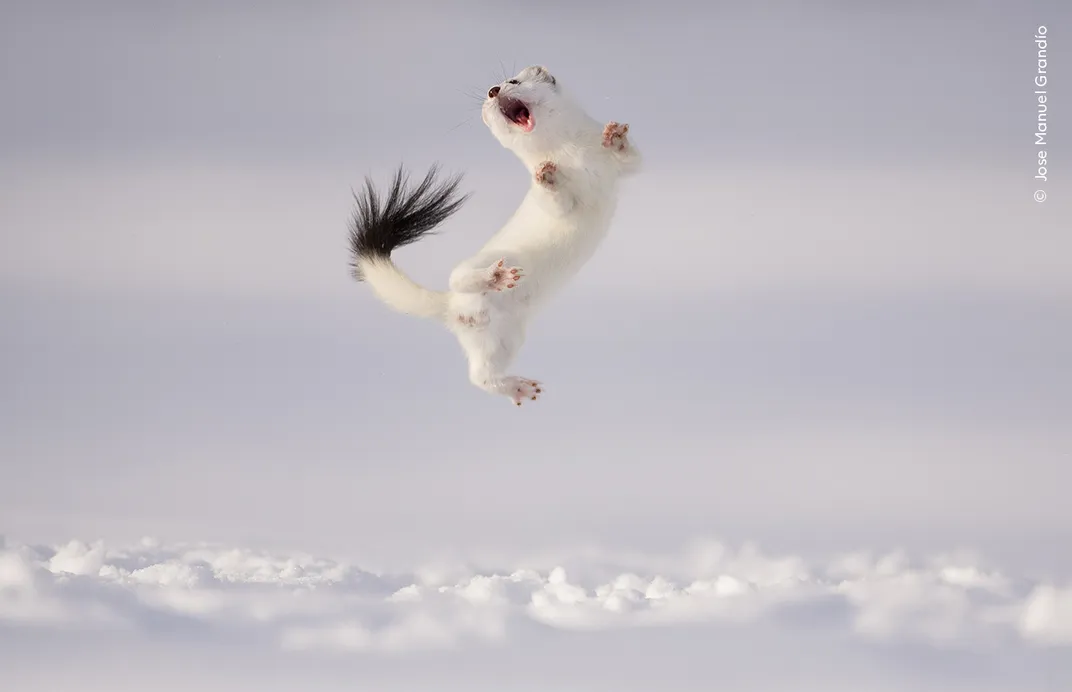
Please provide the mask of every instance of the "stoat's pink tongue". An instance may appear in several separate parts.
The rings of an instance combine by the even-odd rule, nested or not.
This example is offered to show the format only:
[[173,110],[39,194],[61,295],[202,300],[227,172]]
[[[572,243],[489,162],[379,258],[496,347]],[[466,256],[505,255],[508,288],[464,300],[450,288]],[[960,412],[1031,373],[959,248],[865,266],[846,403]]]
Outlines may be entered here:
[[534,126],[534,123],[531,115],[527,115],[520,120],[519,124],[525,132],[531,132]]

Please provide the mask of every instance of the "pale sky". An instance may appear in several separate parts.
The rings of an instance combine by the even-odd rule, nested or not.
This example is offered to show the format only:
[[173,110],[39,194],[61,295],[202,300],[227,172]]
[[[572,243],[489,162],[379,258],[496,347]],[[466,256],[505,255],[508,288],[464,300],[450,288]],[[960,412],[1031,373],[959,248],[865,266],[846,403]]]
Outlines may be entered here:
[[[398,570],[490,554],[510,565],[530,554],[573,550],[672,551],[698,538],[756,542],[780,555],[862,550],[974,551],[1037,583],[1072,584],[1072,469],[1072,187],[1069,182],[1067,79],[1054,79],[1049,199],[1035,201],[1035,28],[1050,26],[1053,73],[1068,75],[1072,11],[1063,3],[831,3],[795,9],[786,4],[496,3],[367,9],[362,3],[135,3],[15,3],[0,10],[0,383],[0,533],[10,545],[79,541],[217,541],[250,549],[310,552]],[[461,350],[443,328],[390,312],[348,276],[346,237],[351,191],[367,174],[382,183],[401,162],[420,174],[432,161],[462,173],[473,198],[438,236],[396,253],[398,264],[428,286],[445,287],[450,268],[494,232],[523,196],[528,174],[479,122],[479,97],[496,81],[528,64],[544,64],[597,118],[627,122],[648,168],[625,185],[613,233],[595,258],[534,323],[516,369],[547,384],[546,397],[519,410],[470,386]],[[955,689],[950,679],[883,658],[880,667],[912,689]],[[1011,673],[991,689],[1037,689]],[[406,688],[385,664],[381,689]],[[590,644],[610,657],[614,638]],[[625,649],[656,646],[639,635]]]

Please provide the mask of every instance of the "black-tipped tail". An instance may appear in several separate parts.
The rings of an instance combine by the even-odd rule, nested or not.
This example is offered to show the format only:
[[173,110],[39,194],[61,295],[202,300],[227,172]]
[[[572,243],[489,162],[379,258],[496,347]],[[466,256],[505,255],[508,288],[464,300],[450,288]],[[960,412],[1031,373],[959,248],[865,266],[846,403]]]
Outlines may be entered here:
[[408,176],[402,166],[397,170],[385,200],[381,198],[370,179],[366,178],[363,193],[354,193],[356,204],[350,224],[351,269],[355,280],[362,281],[359,258],[388,258],[395,249],[419,240],[457,211],[468,198],[468,194],[459,196],[457,190],[462,176],[454,176],[444,181],[437,180],[439,166],[434,164],[416,189],[408,190]]

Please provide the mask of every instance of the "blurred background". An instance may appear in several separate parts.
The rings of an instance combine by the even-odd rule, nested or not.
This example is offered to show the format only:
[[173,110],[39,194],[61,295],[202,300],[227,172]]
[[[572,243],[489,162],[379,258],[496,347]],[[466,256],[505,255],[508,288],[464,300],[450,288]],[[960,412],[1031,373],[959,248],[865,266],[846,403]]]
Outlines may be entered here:
[[[1015,2],[754,4],[469,2],[453,6],[322,2],[143,3],[9,2],[0,13],[0,383],[0,531],[21,540],[111,539],[217,540],[357,557],[366,566],[481,552],[516,553],[579,545],[661,550],[703,535],[758,542],[773,549],[823,551],[857,548],[977,549],[1042,574],[1068,575],[1072,480],[1072,206],[1067,79],[1053,78],[1048,201],[1035,203],[1035,30],[1049,24],[1053,73],[1069,75],[1068,4]],[[613,234],[588,267],[535,322],[516,371],[547,383],[546,397],[519,410],[470,386],[461,350],[443,328],[390,312],[349,277],[346,232],[353,190],[367,174],[382,185],[401,162],[418,175],[437,160],[475,195],[437,236],[396,253],[396,261],[425,285],[443,288],[450,269],[498,228],[522,198],[530,178],[479,122],[479,101],[489,86],[529,64],[544,64],[598,119],[628,122],[648,168],[625,185]]]

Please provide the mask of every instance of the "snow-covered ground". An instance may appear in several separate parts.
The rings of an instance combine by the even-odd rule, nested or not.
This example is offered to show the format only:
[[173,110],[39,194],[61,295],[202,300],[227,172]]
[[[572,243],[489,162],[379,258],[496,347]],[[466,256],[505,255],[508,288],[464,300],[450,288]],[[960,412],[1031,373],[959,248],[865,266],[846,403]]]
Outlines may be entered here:
[[[439,563],[396,573],[376,573],[347,562],[299,553],[275,553],[225,545],[163,544],[148,538],[130,546],[74,541],[51,547],[6,541],[0,549],[0,631],[8,690],[52,689],[231,689],[237,674],[249,689],[280,689],[297,677],[317,689],[400,689],[411,683],[444,689],[499,689],[512,678],[511,689],[641,689],[657,678],[681,690],[709,690],[713,680],[739,680],[749,689],[781,689],[795,679],[802,689],[901,689],[909,683],[931,689],[1047,689],[1072,680],[1057,664],[1072,655],[1072,583],[1043,583],[968,554],[926,555],[852,553],[814,562],[797,555],[768,555],[756,546],[702,542],[665,554],[611,554],[599,551],[538,557],[508,565]],[[451,660],[466,662],[437,684],[433,673]],[[47,663],[31,646],[44,639],[55,648]],[[503,661],[525,662],[511,672]],[[769,642],[759,656],[754,643]],[[163,668],[155,661],[170,650]],[[126,661],[116,668],[116,650]]]

